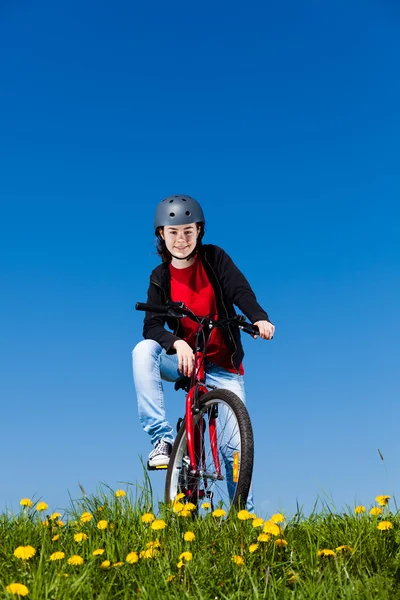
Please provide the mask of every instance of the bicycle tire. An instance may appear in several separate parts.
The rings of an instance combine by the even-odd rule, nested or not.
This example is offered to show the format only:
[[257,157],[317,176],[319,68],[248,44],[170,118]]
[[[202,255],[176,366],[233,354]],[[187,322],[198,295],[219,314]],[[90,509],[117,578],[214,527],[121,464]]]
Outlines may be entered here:
[[[234,491],[225,494],[227,512],[233,509],[244,508],[249,493],[252,477],[254,457],[254,441],[252,427],[249,415],[245,405],[239,397],[228,389],[215,389],[202,396],[199,402],[199,413],[194,416],[194,424],[198,424],[200,418],[209,418],[213,406],[221,407],[225,414],[229,410],[236,422],[232,421],[230,427],[235,429],[235,433],[230,437],[235,439],[236,448],[238,439],[240,439],[240,446],[234,454],[240,452],[239,468],[235,485],[231,481],[231,486],[235,486]],[[176,498],[177,494],[181,492],[188,496],[189,481],[195,479],[189,473],[184,474],[188,459],[185,421],[179,430],[172,449],[166,477],[165,494],[165,502],[168,504]],[[201,487],[203,477],[199,476],[195,497],[191,493],[190,502],[198,503],[207,499]],[[231,456],[227,461],[223,458],[225,466],[225,481],[218,485],[227,484],[227,469],[226,464],[230,462]],[[217,430],[223,436],[223,425],[218,423]],[[214,481],[214,491],[217,485]],[[227,447],[230,440],[224,445]]]

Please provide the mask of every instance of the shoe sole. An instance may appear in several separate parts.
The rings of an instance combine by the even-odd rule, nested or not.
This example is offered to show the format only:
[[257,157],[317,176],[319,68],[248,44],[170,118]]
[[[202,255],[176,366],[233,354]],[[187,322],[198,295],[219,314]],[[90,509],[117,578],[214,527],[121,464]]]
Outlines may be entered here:
[[152,466],[148,460],[147,465],[147,470],[164,470],[168,469],[168,464],[153,465]]

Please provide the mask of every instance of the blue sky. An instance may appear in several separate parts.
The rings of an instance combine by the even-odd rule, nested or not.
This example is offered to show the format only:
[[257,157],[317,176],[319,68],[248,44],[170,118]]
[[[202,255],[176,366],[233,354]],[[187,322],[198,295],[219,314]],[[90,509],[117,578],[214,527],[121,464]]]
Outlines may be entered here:
[[[207,217],[206,241],[222,246],[244,272],[277,328],[272,343],[244,338],[248,406],[254,425],[256,449],[254,480],[257,510],[262,516],[279,509],[294,513],[297,500],[308,512],[318,496],[331,497],[338,508],[354,502],[372,503],[376,494],[396,494],[400,481],[397,470],[399,406],[398,343],[400,332],[399,233],[400,45],[398,34],[400,11],[393,1],[284,2],[204,3],[199,7],[187,3],[71,2],[40,0],[33,5],[5,0],[0,7],[1,90],[0,99],[0,302],[1,506],[15,509],[23,496],[43,497],[54,510],[80,495],[78,480],[90,494],[103,482],[113,487],[142,480],[140,454],[146,456],[151,448],[138,420],[130,366],[130,351],[141,338],[141,314],[134,312],[135,301],[145,300],[149,274],[159,261],[154,253],[152,221],[156,203],[167,194],[186,193],[200,200]],[[167,389],[167,406],[173,424],[182,411],[184,396]],[[150,475],[156,493],[162,496],[163,474]]]

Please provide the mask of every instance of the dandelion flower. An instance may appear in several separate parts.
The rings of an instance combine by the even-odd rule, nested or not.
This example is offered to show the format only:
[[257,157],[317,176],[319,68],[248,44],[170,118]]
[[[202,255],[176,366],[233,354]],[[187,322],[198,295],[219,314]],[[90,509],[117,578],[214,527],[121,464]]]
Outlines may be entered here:
[[388,495],[378,495],[376,498],[376,502],[381,506],[383,506],[387,505],[389,500],[391,497]]
[[193,555],[191,552],[187,551],[183,552],[182,552],[179,557],[180,560],[188,561],[192,560],[193,556]]
[[190,502],[189,502],[185,504],[185,509],[189,511],[192,511],[197,509],[197,507],[194,503]]
[[336,552],[343,552],[341,553],[348,552],[353,552],[353,549],[348,545],[342,545],[336,548]]
[[195,538],[195,536],[194,532],[190,531],[186,531],[184,535],[184,541],[188,542],[192,542]]
[[45,519],[47,520],[41,521],[41,525],[44,527],[49,527],[49,520]]
[[15,557],[19,558],[24,561],[29,559],[33,557],[36,553],[36,552],[35,548],[29,545],[25,546],[20,546],[15,549],[14,554]]
[[210,509],[211,508],[211,504],[209,502],[205,502],[201,504],[201,508],[205,509],[206,510]]
[[246,520],[251,519],[251,517],[250,513],[246,510],[240,510],[237,514],[237,518],[240,520]]
[[257,539],[260,542],[267,542],[269,541],[271,536],[269,534],[265,533],[260,533]]
[[174,499],[174,502],[178,502],[185,497],[185,494],[183,493],[178,493]]
[[106,560],[101,563],[100,567],[104,569],[108,568],[110,565],[111,564],[109,560]]
[[69,564],[78,566],[83,564],[84,563],[84,559],[81,556],[77,555],[72,555],[67,561]]
[[61,528],[65,526],[65,523],[63,521],[59,520],[57,520],[56,523],[57,526]]
[[179,569],[183,567],[184,566],[184,562],[183,561],[179,561],[177,564],[177,568]]
[[174,502],[173,507],[173,512],[178,513],[185,509],[185,505],[183,503],[179,502]]
[[156,540],[148,542],[146,545],[147,548],[159,548],[161,545],[158,539],[156,539]]
[[[253,553],[258,549],[259,545],[260,544],[254,543],[252,544],[250,544],[249,549],[250,553]],[[264,535],[266,534],[261,534]]]
[[168,583],[172,581],[175,577],[174,575],[171,575],[166,578],[166,582],[168,582]]
[[151,513],[144,513],[141,517],[141,521],[144,523],[151,523],[155,520],[155,516]]
[[382,530],[380,531],[385,531],[389,530],[393,528],[393,523],[388,521],[382,521],[377,525],[377,529]]
[[118,498],[124,497],[126,496],[126,492],[124,490],[120,489],[118,490],[116,490],[115,495]]
[[329,549],[322,549],[318,551],[317,555],[321,557],[335,557],[335,553],[333,550]]
[[240,566],[244,565],[244,560],[241,556],[237,555],[233,555],[232,557],[232,561],[237,565]]
[[140,558],[148,559],[153,558],[155,558],[157,554],[157,550],[154,548],[149,548],[149,549],[141,551],[140,554]]
[[73,539],[74,537],[74,541],[79,542],[80,542],[84,541],[88,539],[88,535],[86,533],[80,532],[75,534],[74,533]]
[[6,587],[6,591],[11,594],[13,595],[26,596],[30,593],[29,592],[28,588],[23,584],[19,583],[11,583]]
[[383,512],[382,508],[378,507],[374,507],[368,512],[373,516],[378,516],[382,514]]
[[80,520],[83,524],[84,523],[90,522],[93,518],[93,515],[89,512],[85,512],[81,514]]
[[263,530],[264,533],[269,533],[273,535],[273,536],[277,536],[281,534],[282,531],[280,526],[270,520],[264,523]]
[[152,522],[151,527],[154,530],[160,530],[165,528],[166,526],[165,520],[157,519]]
[[100,520],[97,524],[97,528],[101,530],[103,530],[107,528],[108,526],[108,521],[106,520]]
[[191,515],[191,511],[186,509],[181,510],[178,514],[179,514],[179,517],[185,518],[190,516]]
[[139,558],[137,552],[130,552],[126,557],[126,562],[128,562],[130,564],[134,564],[138,562]]
[[45,502],[40,502],[36,505],[36,509],[38,512],[43,511],[48,509],[48,504]]
[[56,512],[52,513],[49,517],[50,520],[55,520],[59,518],[60,516],[61,518],[61,513],[59,512]]
[[31,507],[33,506],[33,502],[28,498],[24,498],[20,500],[20,505],[26,507]]
[[113,563],[113,565],[111,566],[116,567],[121,567],[124,563],[120,561]]
[[53,561],[61,560],[65,557],[65,553],[61,551],[59,551],[52,553],[50,556],[50,560]]
[[278,547],[286,547],[288,544],[289,543],[285,540],[280,538],[275,540],[275,545]]
[[212,512],[212,516],[217,517],[222,517],[226,515],[226,511],[222,509],[217,509]]
[[255,528],[261,527],[264,523],[263,519],[261,518],[257,518],[252,521],[252,526]]
[[93,556],[97,556],[102,555],[105,551],[104,549],[100,548],[96,549],[92,552],[92,554]]
[[60,537],[60,536],[61,535],[57,534],[52,537],[52,541],[58,541]]
[[272,515],[270,519],[273,523],[283,523],[285,519],[284,515],[280,513],[275,513],[277,514]]
[[365,506],[361,505],[354,507],[354,513],[357,514],[361,514],[366,512],[366,510]]

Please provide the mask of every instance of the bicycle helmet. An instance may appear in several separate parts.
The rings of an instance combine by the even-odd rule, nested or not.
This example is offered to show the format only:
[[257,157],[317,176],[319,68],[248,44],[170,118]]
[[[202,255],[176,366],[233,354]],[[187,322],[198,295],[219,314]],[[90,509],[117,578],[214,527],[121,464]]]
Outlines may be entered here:
[[154,220],[154,228],[156,231],[158,227],[184,225],[195,223],[205,222],[203,211],[199,203],[192,197],[185,195],[173,195],[165,198],[157,205]]

